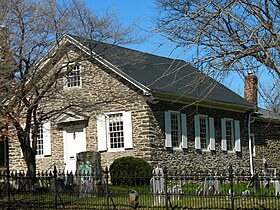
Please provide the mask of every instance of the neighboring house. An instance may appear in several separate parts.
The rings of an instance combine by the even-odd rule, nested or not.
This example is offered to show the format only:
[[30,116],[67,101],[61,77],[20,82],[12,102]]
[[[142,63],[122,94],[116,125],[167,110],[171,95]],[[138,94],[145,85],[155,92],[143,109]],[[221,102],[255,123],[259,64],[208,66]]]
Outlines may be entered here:
[[258,107],[258,78],[250,72],[245,78],[244,91],[244,96],[246,100],[253,104],[255,108],[255,112],[250,114],[249,133],[250,138],[249,141],[250,161],[250,167],[251,173],[260,172],[266,172],[272,174],[277,172],[280,168],[279,152],[280,148],[280,114]]
[[268,170],[266,171],[271,174],[280,172],[280,161],[279,157],[280,153],[280,114],[276,113],[263,109],[259,108],[256,112],[257,116],[252,124],[251,131],[251,136],[253,148],[253,160],[256,171]]
[[[171,170],[202,170],[206,169],[219,170],[227,169],[231,163],[234,168],[250,169],[249,130],[254,105],[216,81],[185,62],[181,60],[175,60],[136,51],[121,47],[91,41],[69,35],[65,35],[62,41],[60,51],[69,53],[67,57],[62,53],[58,53],[60,57],[43,63],[47,66],[51,61],[55,68],[63,67],[67,62],[70,54],[72,65],[72,70],[65,79],[58,82],[57,86],[61,95],[83,105],[85,109],[68,110],[47,122],[43,122],[38,136],[37,165],[37,170],[44,170],[51,169],[55,163],[59,170],[76,170],[77,153],[85,151],[100,152],[102,166],[109,166],[116,158],[124,156],[135,156],[140,157],[155,165],[164,166]],[[19,143],[11,138],[9,146],[11,170],[22,170],[26,168],[21,153]],[[57,100],[48,102],[48,107],[61,107],[64,101]],[[50,54],[54,54],[57,49],[53,48]],[[255,132],[255,140],[258,134]]]

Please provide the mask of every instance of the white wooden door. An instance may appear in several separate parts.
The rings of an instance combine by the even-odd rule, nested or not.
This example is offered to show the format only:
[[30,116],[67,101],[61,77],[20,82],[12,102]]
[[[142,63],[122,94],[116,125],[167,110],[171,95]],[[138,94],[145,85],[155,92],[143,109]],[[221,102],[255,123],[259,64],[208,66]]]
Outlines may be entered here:
[[85,127],[83,126],[70,126],[64,128],[64,156],[65,172],[71,172],[75,173],[76,167],[76,162],[77,158],[76,157],[77,153],[81,152],[86,151],[86,144]]

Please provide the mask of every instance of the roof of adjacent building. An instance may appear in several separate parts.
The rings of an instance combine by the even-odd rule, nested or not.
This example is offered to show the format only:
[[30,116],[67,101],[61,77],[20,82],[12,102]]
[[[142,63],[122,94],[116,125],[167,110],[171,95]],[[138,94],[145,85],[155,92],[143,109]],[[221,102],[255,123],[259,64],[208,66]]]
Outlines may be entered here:
[[180,96],[219,102],[223,103],[240,105],[247,107],[252,107],[253,105],[245,100],[245,99],[231,90],[199,70],[182,60],[168,58],[138,51],[114,45],[94,41],[71,35],[67,35],[71,38],[75,40],[83,46],[100,56],[114,66],[123,73],[123,76],[131,78],[146,87],[152,92],[158,92],[172,94]]
[[257,115],[258,119],[265,119],[263,120],[267,119],[271,120],[280,121],[280,114],[275,112],[270,111],[266,109],[259,108],[255,113]]

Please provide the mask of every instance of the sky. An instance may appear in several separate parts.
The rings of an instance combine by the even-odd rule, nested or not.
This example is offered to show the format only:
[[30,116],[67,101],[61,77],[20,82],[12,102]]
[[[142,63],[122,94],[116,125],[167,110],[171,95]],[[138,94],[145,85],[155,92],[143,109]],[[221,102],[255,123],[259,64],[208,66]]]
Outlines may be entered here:
[[136,30],[140,32],[142,36],[148,40],[139,44],[134,44],[126,45],[126,47],[145,52],[168,57],[176,57],[176,53],[170,54],[170,43],[159,46],[160,43],[165,41],[167,41],[155,34],[148,33],[147,31],[153,31],[153,20],[157,14],[155,2],[154,0],[86,0],[89,7],[94,10],[99,14],[103,14],[108,11],[112,11],[115,12],[124,26],[129,26],[133,24],[138,25]]
[[[133,44],[124,46],[126,47],[148,53],[150,53],[166,57],[185,59],[180,55],[179,49],[173,53],[172,49],[174,49],[171,44],[158,35],[153,34],[153,35],[146,33],[145,30],[150,32],[153,28],[153,21],[157,14],[155,0],[86,0],[89,8],[95,10],[99,14],[103,14],[108,11],[112,11],[115,12],[124,26],[128,26],[132,24],[137,24],[140,33],[144,36],[148,35],[149,39],[142,43],[138,44]],[[223,82],[223,84],[238,94],[243,96],[244,82],[241,76],[236,74],[229,77]],[[164,43],[163,45],[159,45],[160,43]],[[260,107],[262,105],[259,103]]]

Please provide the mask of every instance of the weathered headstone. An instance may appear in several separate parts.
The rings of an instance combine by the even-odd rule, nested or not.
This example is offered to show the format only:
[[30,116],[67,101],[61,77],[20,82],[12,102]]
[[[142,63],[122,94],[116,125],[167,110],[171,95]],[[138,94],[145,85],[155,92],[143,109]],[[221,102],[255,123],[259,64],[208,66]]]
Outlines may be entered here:
[[203,195],[216,195],[220,194],[220,189],[221,181],[217,178],[206,178],[204,182],[203,189]]
[[174,201],[180,198],[180,194],[181,195],[183,191],[182,192],[182,187],[178,185],[175,185],[172,189],[172,200]]
[[201,196],[203,193],[203,189],[199,186],[198,186],[195,192],[196,197],[197,196]]
[[246,189],[248,190],[242,191],[241,196],[242,194],[242,199],[244,199],[250,196],[250,190]]
[[93,167],[89,161],[84,161],[83,163],[82,161],[79,167],[80,185],[80,197],[92,197],[93,195],[93,184],[92,182],[93,180],[91,176],[92,176],[92,171],[93,171],[92,167]]
[[260,182],[258,173],[255,173],[250,180],[249,184],[248,184],[247,188],[251,188],[253,187],[255,191],[256,192],[260,192]]
[[88,197],[97,196],[102,189],[102,175],[101,160],[101,156],[99,152],[87,151],[86,152],[82,152],[77,154],[77,167],[79,176],[77,180],[80,193],[80,197]]
[[52,177],[51,181],[50,182],[50,191],[54,193],[63,192],[65,188],[64,181],[65,183],[64,177]]
[[276,196],[280,196],[280,184],[278,180],[277,180],[275,181],[274,181],[275,195]]
[[72,172],[72,171],[68,174],[67,172],[66,177],[66,188],[68,189],[72,189],[74,185],[74,176]]
[[150,184],[151,190],[154,196],[154,204],[157,205],[163,204],[165,201],[164,188],[165,190],[165,182],[163,170],[162,168],[157,167],[152,171],[153,176],[151,179]]

